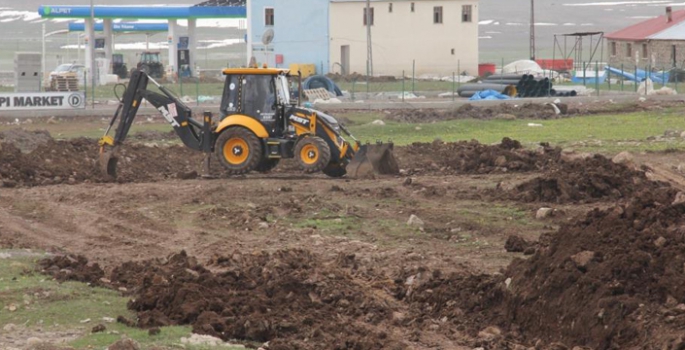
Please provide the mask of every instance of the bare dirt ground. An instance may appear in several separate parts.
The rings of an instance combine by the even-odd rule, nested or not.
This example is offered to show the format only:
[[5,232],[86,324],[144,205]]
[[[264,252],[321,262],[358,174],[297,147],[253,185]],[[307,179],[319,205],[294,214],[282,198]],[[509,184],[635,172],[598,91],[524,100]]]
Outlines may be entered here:
[[[81,280],[115,289],[124,286],[134,300],[128,306],[139,314],[138,320],[119,320],[144,328],[190,323],[196,333],[269,344],[269,349],[521,349],[614,349],[637,348],[682,349],[685,324],[685,259],[683,175],[677,169],[682,154],[675,152],[639,156],[624,166],[604,157],[567,154],[548,144],[529,151],[514,140],[504,139],[500,145],[484,145],[474,142],[413,144],[395,149],[403,175],[362,180],[336,179],[302,174],[286,161],[274,173],[201,180],[192,175],[199,167],[201,156],[179,146],[157,147],[135,143],[125,149],[119,182],[109,182],[96,172],[97,145],[91,138],[56,141],[41,134],[30,133],[0,142],[0,246],[6,248],[39,248],[59,255],[42,263],[42,269],[58,278]],[[552,208],[536,218],[541,207]]]

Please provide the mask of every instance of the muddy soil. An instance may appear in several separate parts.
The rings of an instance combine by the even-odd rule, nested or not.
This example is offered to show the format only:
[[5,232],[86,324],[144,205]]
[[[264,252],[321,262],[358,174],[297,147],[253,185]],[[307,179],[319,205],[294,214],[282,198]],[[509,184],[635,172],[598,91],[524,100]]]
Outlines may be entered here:
[[75,281],[89,283],[92,285],[101,285],[100,279],[104,277],[105,273],[97,263],[90,264],[87,258],[81,255],[70,255],[57,256],[52,258],[42,259],[38,265],[39,270],[44,273],[50,275],[54,278],[60,281]]
[[[98,161],[99,148],[95,140],[83,138],[64,141],[47,138],[44,132],[26,132],[20,144],[32,144],[33,151],[25,153],[12,142],[0,143],[0,187],[33,186],[42,185],[110,182],[113,181],[101,174]],[[450,143],[417,143],[403,147],[397,147],[395,152],[400,166],[409,175],[429,173],[450,174],[475,174],[517,172],[540,170],[548,163],[558,160],[560,150],[541,146],[538,151],[524,150],[519,142],[506,138],[497,146],[484,145],[475,141]],[[119,159],[117,183],[160,181],[171,178],[187,179],[196,177],[201,168],[203,158],[202,154],[182,146],[159,146],[147,143],[143,144],[132,142],[122,147]],[[272,172],[277,173],[302,173],[294,160],[285,160]],[[220,165],[214,160],[213,175],[222,176]]]
[[685,258],[682,253],[685,246],[684,224],[685,205],[673,189],[664,188],[635,194],[631,202],[605,210],[594,210],[577,222],[563,227],[553,235],[549,248],[542,249],[529,260],[515,260],[503,275],[511,279],[505,306],[508,320],[502,319],[502,325],[507,324],[507,329],[518,331],[525,340],[561,341],[570,346],[588,346],[595,349],[642,348],[678,348],[684,346],[682,330],[685,325]]
[[[42,271],[60,280],[75,280],[117,289],[125,286],[138,319],[120,321],[145,328],[169,324],[191,324],[195,332],[250,342],[270,342],[270,349],[520,349],[536,345],[544,350],[583,346],[595,349],[653,348],[674,349],[685,347],[681,337],[685,324],[685,195],[661,183],[650,182],[651,175],[616,164],[601,156],[570,162],[562,160],[561,150],[543,144],[536,150],[524,150],[518,142],[505,138],[499,145],[483,145],[476,142],[422,143],[397,148],[396,155],[407,177],[381,177],[371,180],[331,179],[297,173],[287,164],[274,174],[211,180],[177,180],[179,172],[199,170],[201,155],[179,146],[166,148],[127,144],[120,170],[124,183],[100,184],[96,166],[97,147],[94,140],[48,141],[27,154],[11,143],[0,143],[0,181],[19,188],[0,189],[0,245],[39,248],[59,255],[40,264]],[[537,222],[535,214],[542,200],[567,213]],[[509,193],[495,186],[504,182],[518,184]],[[421,218],[422,225],[407,222],[411,214]],[[492,197],[493,190],[508,196]]]
[[394,110],[385,111],[385,119],[408,123],[427,123],[451,120],[468,119],[479,119],[483,120],[500,119],[506,120],[523,119],[535,119],[544,120],[564,118],[575,116],[609,113],[620,114],[659,110],[674,107],[683,107],[684,101],[650,101],[615,104],[610,102],[584,103],[575,102],[571,99],[567,99],[562,103],[555,104],[559,110],[559,114],[551,104],[526,102],[516,103],[503,103],[498,105],[479,107],[469,104],[465,104],[457,108],[449,110],[436,109]]
[[661,187],[663,183],[651,181],[646,176],[644,171],[634,169],[623,164],[617,164],[602,155],[596,155],[581,159],[565,160],[550,165],[543,176],[538,177],[517,186],[509,195],[515,200],[527,202],[566,203],[572,202],[585,203],[602,200],[611,200],[628,199],[638,193],[647,191]]
[[[20,144],[32,144],[33,151],[25,153],[13,142],[0,143],[0,181],[3,187],[50,185],[63,183],[102,182],[111,181],[100,174],[98,162],[99,148],[95,140],[83,138],[60,141],[50,138],[46,140],[43,132],[27,134]],[[135,144],[128,144],[120,150],[118,183],[161,180],[201,169],[202,154],[180,146],[163,147]],[[25,141],[40,139],[39,143]]]
[[401,167],[407,170],[407,174],[425,174],[429,173],[450,174],[483,174],[539,171],[558,161],[560,157],[561,149],[553,148],[548,145],[542,145],[536,150],[524,149],[519,142],[505,137],[500,144],[492,146],[482,144],[476,141],[464,141],[449,143],[438,141],[430,143],[414,143],[408,146],[396,148],[395,154]]

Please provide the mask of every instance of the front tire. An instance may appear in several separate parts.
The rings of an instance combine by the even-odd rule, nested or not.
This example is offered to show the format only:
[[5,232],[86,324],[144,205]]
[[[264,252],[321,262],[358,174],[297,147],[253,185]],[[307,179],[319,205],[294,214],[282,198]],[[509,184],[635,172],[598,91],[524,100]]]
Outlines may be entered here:
[[250,131],[241,127],[232,127],[223,131],[217,139],[215,146],[215,153],[220,162],[228,174],[233,175],[238,175],[247,173],[257,168],[262,159],[262,144],[259,138]]
[[295,148],[295,155],[301,168],[307,173],[313,173],[322,171],[330,162],[331,155],[330,148],[326,142],[322,138],[315,136],[310,136],[302,139],[298,142]]

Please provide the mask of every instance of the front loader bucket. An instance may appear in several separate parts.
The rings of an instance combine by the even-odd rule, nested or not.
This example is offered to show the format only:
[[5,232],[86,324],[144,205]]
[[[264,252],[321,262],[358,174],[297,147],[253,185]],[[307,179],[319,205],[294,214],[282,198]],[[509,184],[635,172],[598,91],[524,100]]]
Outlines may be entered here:
[[393,153],[394,143],[378,143],[374,145],[369,144],[360,146],[354,157],[346,167],[347,173],[349,177],[359,178],[366,177],[372,177],[376,174],[389,175],[399,174],[399,167]]
[[100,150],[100,155],[99,160],[100,170],[103,175],[108,176],[112,178],[116,178],[117,174],[116,172],[118,160],[116,153],[116,149],[106,149],[103,145]]

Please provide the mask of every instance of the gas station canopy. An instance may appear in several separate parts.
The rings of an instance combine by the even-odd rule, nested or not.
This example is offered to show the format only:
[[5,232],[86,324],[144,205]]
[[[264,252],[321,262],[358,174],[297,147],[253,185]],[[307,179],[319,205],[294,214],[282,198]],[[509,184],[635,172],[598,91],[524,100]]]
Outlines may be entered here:
[[[182,44],[179,37],[178,20],[187,20],[187,33],[188,39],[185,44],[188,59],[186,66],[192,67],[197,46],[196,28],[198,19],[247,18],[246,0],[208,0],[202,3],[191,6],[143,5],[126,6],[110,5],[94,5],[91,12],[91,6],[48,5],[40,5],[37,12],[44,18],[61,18],[84,19],[84,24],[69,23],[69,31],[76,31],[84,30],[86,34],[86,45],[93,45],[95,31],[104,31],[104,44],[105,58],[111,62],[112,56],[114,32],[157,31],[168,31],[169,57],[168,67],[171,73],[176,73],[179,69],[179,51],[178,47]],[[137,23],[115,23],[114,19],[145,20],[167,20],[167,24]],[[86,67],[89,71],[93,71],[93,51],[92,46],[86,52]],[[96,23],[93,19],[103,19],[103,23]]]

